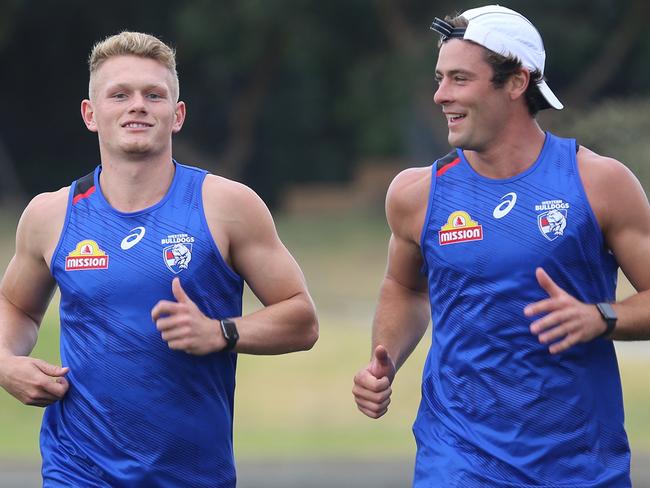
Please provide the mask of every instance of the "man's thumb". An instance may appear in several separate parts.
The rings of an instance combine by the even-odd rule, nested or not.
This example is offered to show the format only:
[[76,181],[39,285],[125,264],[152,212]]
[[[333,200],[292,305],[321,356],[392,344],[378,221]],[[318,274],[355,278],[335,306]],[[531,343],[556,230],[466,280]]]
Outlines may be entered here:
[[537,267],[535,272],[537,280],[541,288],[545,290],[550,297],[558,296],[561,295],[563,290],[557,285],[543,268]]
[[181,285],[179,277],[175,277],[172,282],[172,292],[177,302],[181,303],[191,301]]
[[379,344],[375,349],[369,369],[370,373],[378,379],[379,379],[385,376],[392,376],[393,372],[392,360],[391,360],[385,347]]
[[36,361],[36,366],[45,374],[49,376],[65,376],[69,371],[69,367],[63,367],[51,364],[41,360]]

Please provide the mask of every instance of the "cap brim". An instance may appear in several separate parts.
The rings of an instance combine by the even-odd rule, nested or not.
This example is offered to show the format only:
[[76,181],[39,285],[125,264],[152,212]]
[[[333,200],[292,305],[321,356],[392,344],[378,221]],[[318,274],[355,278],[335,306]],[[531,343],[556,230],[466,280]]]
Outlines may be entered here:
[[545,81],[541,81],[538,85],[540,91],[543,96],[550,106],[550,107],[555,109],[560,110],[564,108],[564,106],[551,90]]

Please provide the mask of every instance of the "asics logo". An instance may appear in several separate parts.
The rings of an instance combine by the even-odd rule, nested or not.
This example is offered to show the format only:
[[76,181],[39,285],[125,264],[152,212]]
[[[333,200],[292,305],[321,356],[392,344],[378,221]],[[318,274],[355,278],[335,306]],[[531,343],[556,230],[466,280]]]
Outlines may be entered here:
[[512,209],[515,205],[517,200],[517,193],[511,192],[501,197],[502,202],[494,208],[493,213],[494,218],[498,219],[502,218],[508,214]]
[[146,232],[145,228],[140,226],[135,228],[131,230],[131,234],[127,235],[121,242],[121,247],[123,250],[127,250],[131,248],[141,241],[144,236]]

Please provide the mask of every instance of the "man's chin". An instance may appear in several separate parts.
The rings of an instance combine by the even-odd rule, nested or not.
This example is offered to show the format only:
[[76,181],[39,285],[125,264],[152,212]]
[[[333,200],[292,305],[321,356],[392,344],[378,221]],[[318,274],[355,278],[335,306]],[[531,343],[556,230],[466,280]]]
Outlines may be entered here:
[[125,155],[130,158],[139,159],[146,157],[152,154],[152,148],[150,145],[134,144],[122,146],[122,150]]
[[449,133],[448,136],[448,142],[451,147],[458,148],[463,147],[463,138],[456,134]]

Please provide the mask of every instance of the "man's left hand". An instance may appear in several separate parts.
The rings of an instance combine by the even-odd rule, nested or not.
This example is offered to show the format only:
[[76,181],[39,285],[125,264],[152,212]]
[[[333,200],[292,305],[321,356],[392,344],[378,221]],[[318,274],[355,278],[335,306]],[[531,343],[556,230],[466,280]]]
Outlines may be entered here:
[[172,282],[172,292],[176,301],[161,300],[152,308],[151,315],[156,327],[160,331],[162,339],[167,342],[170,349],[177,350],[196,355],[203,355],[222,350],[226,344],[220,329],[219,321],[206,317],[184,291],[177,276]]
[[555,354],[566,350],[577,343],[590,341],[599,336],[606,330],[606,325],[595,305],[586,304],[578,300],[559,287],[542,268],[536,268],[536,277],[539,284],[548,294],[549,298],[527,305],[524,309],[525,317],[531,317],[544,314],[544,316],[532,322],[529,330],[538,337],[540,344],[550,344],[549,349],[550,353]]

